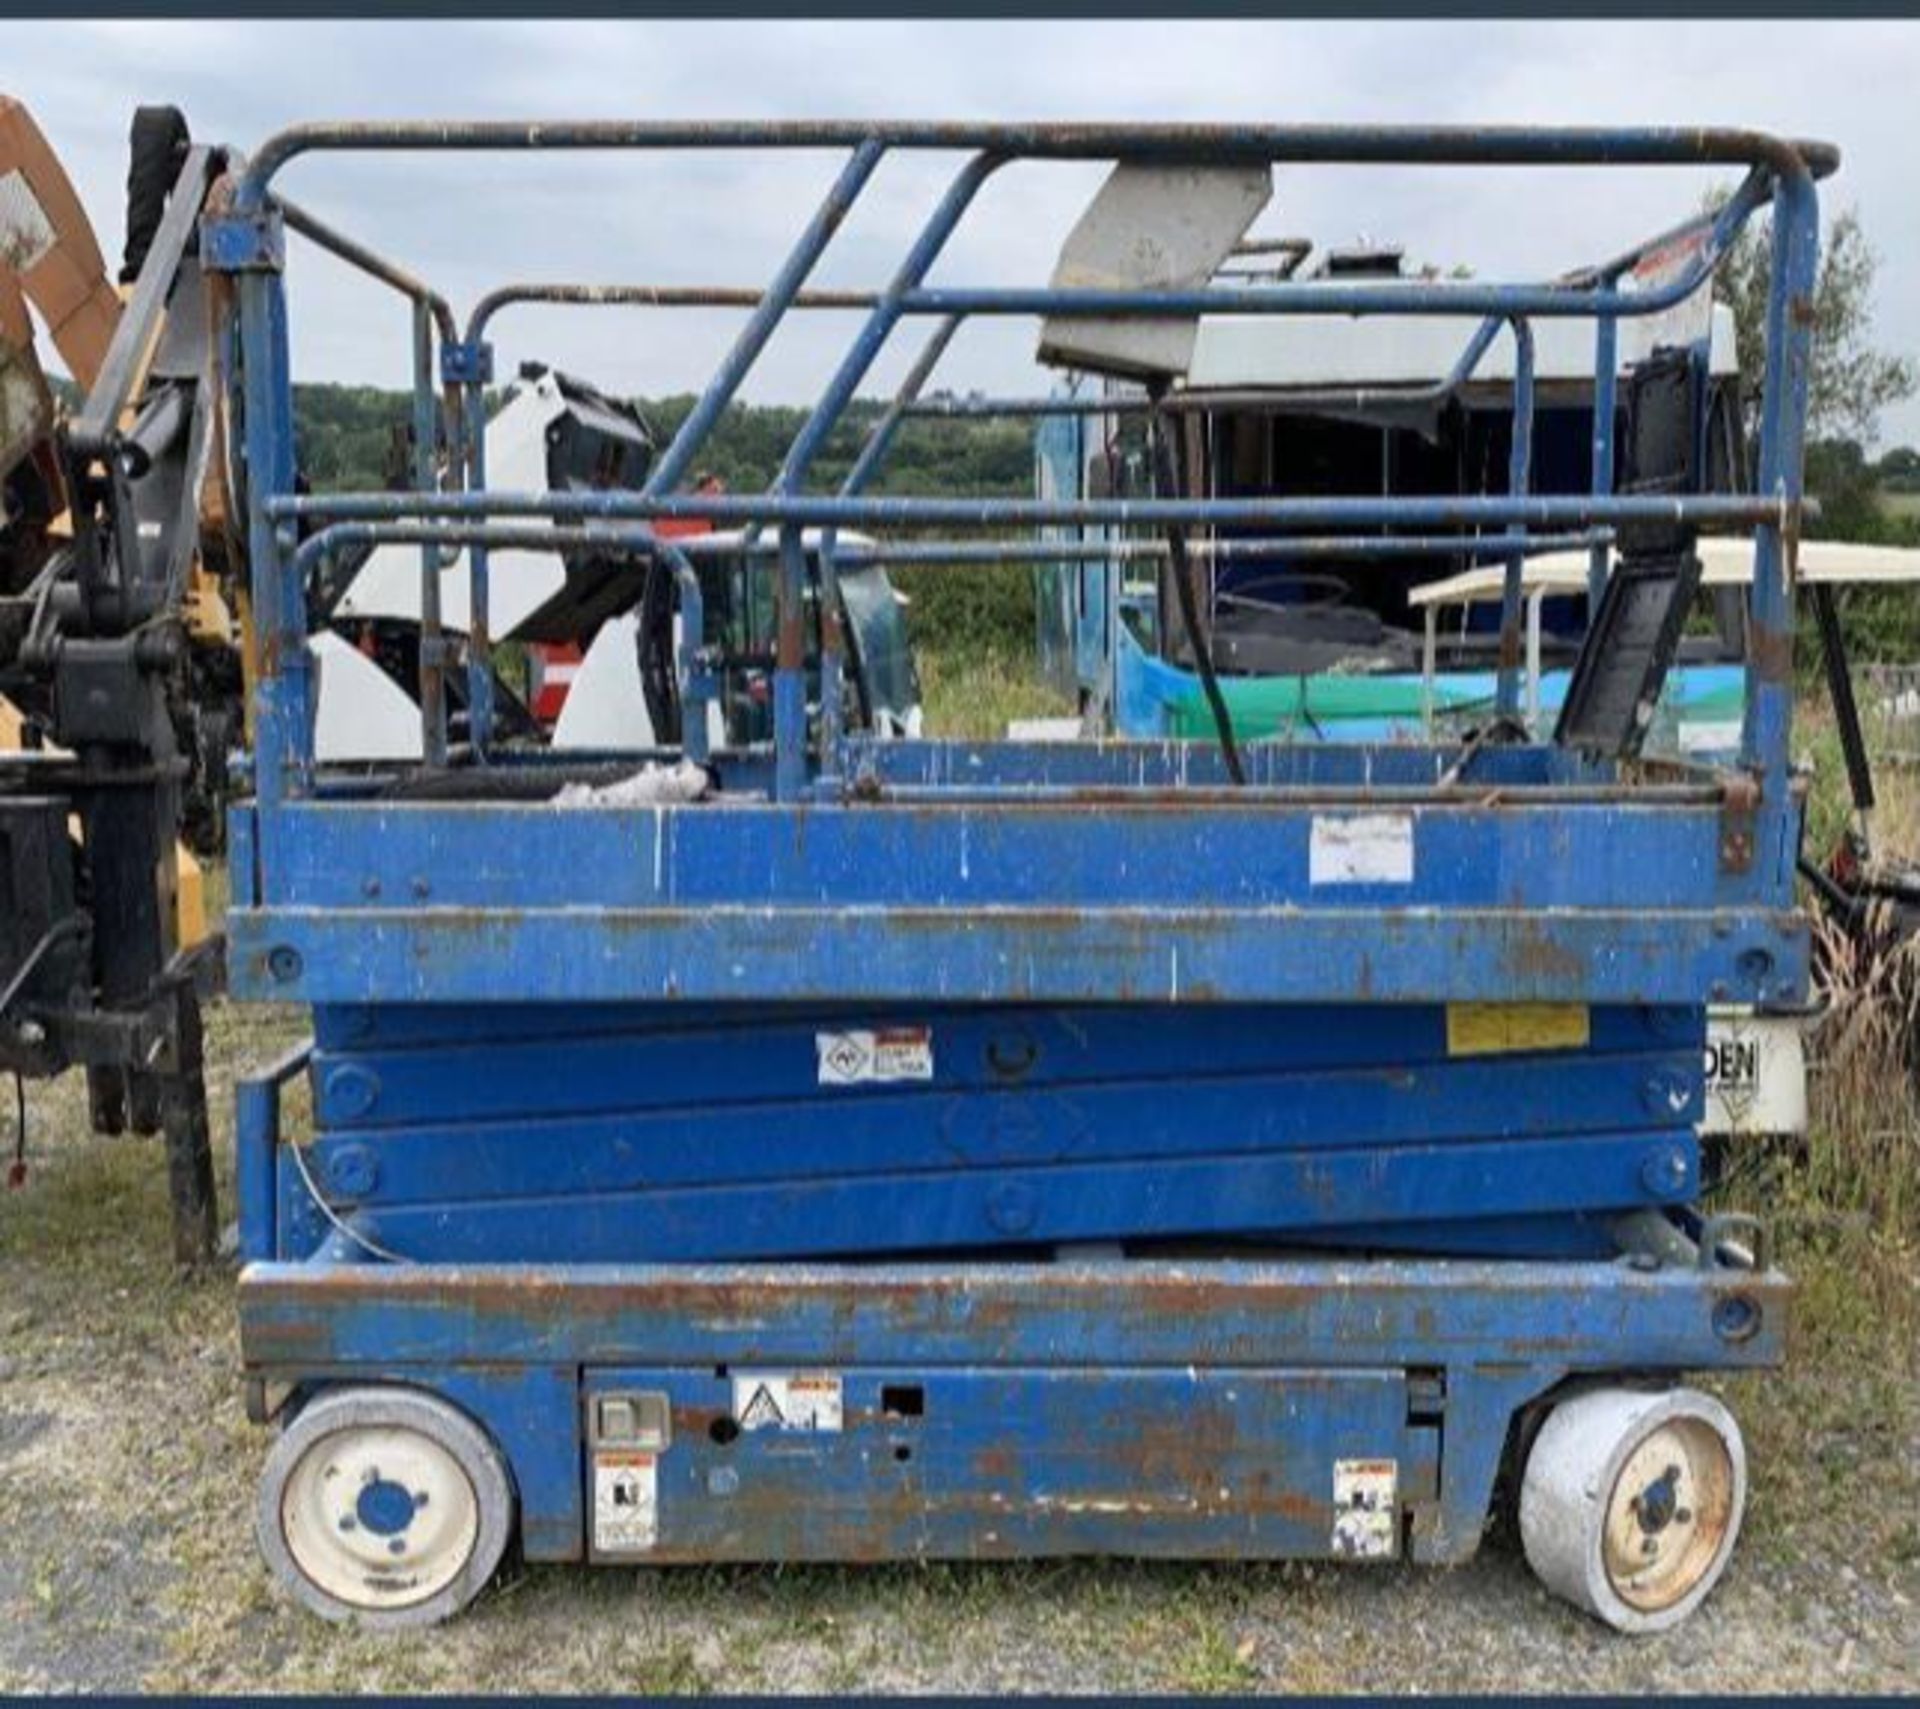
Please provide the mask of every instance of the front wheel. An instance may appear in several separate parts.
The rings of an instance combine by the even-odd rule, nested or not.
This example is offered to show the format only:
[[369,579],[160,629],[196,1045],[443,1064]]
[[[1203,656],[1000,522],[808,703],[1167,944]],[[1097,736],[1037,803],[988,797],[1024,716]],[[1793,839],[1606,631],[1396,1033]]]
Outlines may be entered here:
[[499,1563],[513,1530],[514,1500],[505,1463],[485,1432],[461,1411],[430,1394],[401,1388],[363,1387],[329,1391],[307,1405],[274,1444],[262,1476],[256,1518],[259,1547],[279,1582],[299,1603],[328,1620],[390,1629],[431,1625],[459,1611],[486,1585]]
[[1583,1392],[1554,1406],[1531,1445],[1520,1493],[1520,1524],[1526,1559],[1547,1587],[1620,1631],[1636,1634],[1662,1632],[1686,1618],[1714,1587],[1730,1557],[1743,1518],[1747,1484],[1744,1445],[1735,1419],[1718,1400],[1689,1389],[1643,1391],[1609,1387]]

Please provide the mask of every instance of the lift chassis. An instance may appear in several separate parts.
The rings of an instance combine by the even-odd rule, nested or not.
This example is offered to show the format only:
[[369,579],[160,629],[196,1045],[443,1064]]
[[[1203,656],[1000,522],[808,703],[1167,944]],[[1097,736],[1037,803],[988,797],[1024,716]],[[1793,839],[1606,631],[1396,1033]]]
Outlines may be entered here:
[[[263,637],[253,797],[233,812],[232,989],[312,1009],[313,1042],[240,1089],[241,1339],[253,1414],[282,1428],[261,1486],[259,1541],[281,1582],[322,1615],[401,1625],[444,1617],[479,1592],[515,1539],[526,1559],[643,1562],[1113,1554],[1456,1561],[1473,1553],[1499,1489],[1516,1501],[1526,1553],[1550,1587],[1626,1631],[1683,1619],[1724,1569],[1746,1500],[1745,1450],[1725,1406],[1677,1380],[1780,1360],[1790,1294],[1758,1225],[1696,1208],[1706,1006],[1799,1000],[1809,937],[1793,894],[1801,793],[1789,767],[1790,623],[1818,178],[1833,152],[1738,132],[639,124],[306,126],[266,142],[204,240],[208,266],[235,279],[255,609]],[[1205,314],[1446,314],[1527,341],[1536,316],[1594,321],[1597,383],[1613,394],[1613,324],[1704,288],[1747,217],[1772,204],[1775,299],[1754,496],[1597,480],[1590,496],[1534,498],[1520,454],[1507,492],[1464,498],[957,500],[863,490],[956,325],[983,314],[1180,323]],[[296,495],[275,173],[311,150],[582,148],[840,150],[841,172],[687,420],[635,492],[489,492],[470,458],[492,349],[416,330],[417,410],[447,454],[411,494]],[[1568,533],[1620,552],[1554,741],[1495,725],[1463,744],[1373,746],[1200,743],[969,744],[848,732],[835,622],[808,636],[803,531],[817,530],[826,588],[844,528],[884,562],[1044,557],[1043,528],[1071,521],[1151,530],[1181,559],[1188,535],[1253,526],[1319,553],[1402,530],[1490,541],[1510,562],[1502,708],[1518,695],[1521,564]],[[978,191],[1008,164],[1064,157],[1197,184],[1292,163],[1744,166],[1733,200],[1618,259],[1542,285],[1321,282],[932,287],[926,275]],[[425,764],[343,776],[314,763],[305,591],[330,553],[382,540],[422,549],[423,674],[485,665],[486,632],[436,644],[443,553],[460,545],[483,614],[488,548],[587,541],[675,572],[684,748],[581,760],[492,740],[478,692],[459,749],[445,742],[442,693],[422,681]],[[764,495],[683,492],[697,451],[884,155],[931,148],[966,156]],[[1739,529],[1755,549],[1746,730],[1736,766],[1643,762],[1636,739],[1692,587],[1699,530]],[[686,521],[753,529],[781,613],[771,744],[709,750],[701,708],[714,682]],[[839,491],[811,491],[808,471],[890,332],[923,316],[935,335]],[[1645,250],[1684,240],[1698,261],[1656,292],[1621,285]],[[693,793],[620,793],[653,761],[699,768]],[[282,1089],[304,1076],[314,1101],[311,1140],[281,1120]]]

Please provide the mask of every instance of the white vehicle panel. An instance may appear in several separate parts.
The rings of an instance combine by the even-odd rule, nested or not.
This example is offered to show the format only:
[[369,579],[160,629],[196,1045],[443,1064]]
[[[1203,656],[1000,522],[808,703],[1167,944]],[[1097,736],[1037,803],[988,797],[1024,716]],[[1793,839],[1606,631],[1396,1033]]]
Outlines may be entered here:
[[[503,491],[545,491],[547,483],[546,429],[567,406],[551,373],[517,387],[489,422],[485,433],[488,487]],[[488,632],[500,640],[508,637],[564,586],[565,571],[558,555],[522,550],[489,551]],[[421,552],[416,546],[380,545],[373,550],[342,598],[338,610],[340,616],[418,620],[420,616]],[[464,632],[470,627],[471,607],[468,562],[464,551],[439,571],[442,621],[445,628]]]
[[[1447,376],[1472,336],[1475,321],[1413,316],[1347,317],[1214,317],[1202,318],[1185,382],[1188,390],[1435,385]],[[1591,323],[1541,318],[1534,322],[1536,381],[1591,381],[1595,362]],[[1710,366],[1715,375],[1735,373],[1735,340],[1731,310],[1717,303],[1712,309]],[[1512,381],[1514,362],[1512,335],[1503,331],[1473,372],[1476,383]],[[1631,317],[1620,322],[1619,361],[1623,370],[1651,355],[1651,329]]]
[[[577,669],[550,738],[551,748],[570,751],[641,748],[655,745],[655,734],[646,704],[637,657],[637,615],[630,612],[608,620],[599,631]],[[724,721],[720,707],[710,702],[706,707],[709,750],[725,747]],[[678,615],[674,618],[674,640],[677,649],[682,633]]]
[[577,668],[549,742],[554,749],[591,750],[654,746],[655,735],[645,701],[637,654],[637,615],[629,611],[605,622]]
[[314,742],[316,759],[322,763],[421,759],[423,751],[420,706],[377,664],[336,633],[324,630],[309,638],[318,680]]

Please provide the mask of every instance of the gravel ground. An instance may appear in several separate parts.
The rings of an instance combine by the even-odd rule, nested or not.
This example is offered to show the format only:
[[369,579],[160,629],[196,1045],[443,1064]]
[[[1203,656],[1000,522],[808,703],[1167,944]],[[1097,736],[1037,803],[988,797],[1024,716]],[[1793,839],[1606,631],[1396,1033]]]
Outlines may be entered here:
[[[168,1269],[161,1160],[156,1142],[89,1138],[76,1082],[34,1089],[29,1185],[0,1197],[0,1690],[1113,1691],[1914,1691],[1920,1688],[1920,1397],[1912,1351],[1818,1335],[1785,1375],[1743,1380],[1731,1396],[1748,1429],[1757,1474],[1748,1534],[1722,1588],[1679,1634],[1624,1641],[1546,1597],[1499,1527],[1467,1568],[1191,1567],[1121,1563],[872,1569],[516,1570],[457,1623],[430,1634],[382,1639],[332,1629],[280,1603],[253,1551],[250,1502],[268,1438],[242,1415],[229,1276],[181,1280]],[[211,1030],[223,1182],[229,1170],[231,1071],[291,1036],[287,1023],[215,1013]]]

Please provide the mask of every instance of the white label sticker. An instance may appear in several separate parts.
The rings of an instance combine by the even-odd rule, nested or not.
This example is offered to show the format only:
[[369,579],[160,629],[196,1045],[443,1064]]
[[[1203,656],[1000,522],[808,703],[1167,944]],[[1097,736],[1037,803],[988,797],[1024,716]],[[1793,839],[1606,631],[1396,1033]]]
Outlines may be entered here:
[[1312,820],[1310,850],[1310,884],[1408,884],[1414,875],[1414,824],[1411,814],[1363,814],[1337,816],[1317,816]]
[[735,1375],[732,1380],[733,1417],[743,1431],[770,1429],[783,1431],[837,1433],[843,1429],[842,1385],[839,1376],[827,1373],[760,1373]]
[[826,1085],[872,1084],[910,1081],[927,1082],[934,1078],[932,1029],[926,1026],[816,1034],[819,1084]]
[[1397,1530],[1397,1462],[1392,1459],[1335,1461],[1334,1472],[1334,1514],[1331,1550],[1336,1557],[1359,1559],[1391,1558],[1395,1553]]
[[600,1451],[594,1455],[593,1539],[595,1552],[603,1555],[651,1551],[656,1545],[658,1528],[657,1457],[652,1453]]

